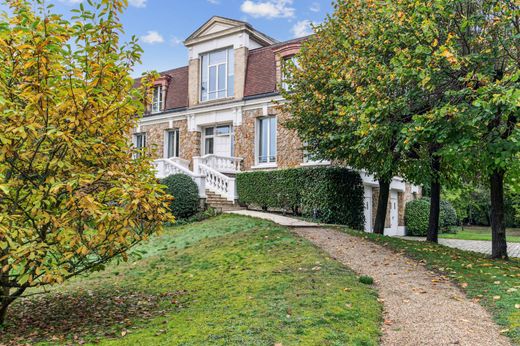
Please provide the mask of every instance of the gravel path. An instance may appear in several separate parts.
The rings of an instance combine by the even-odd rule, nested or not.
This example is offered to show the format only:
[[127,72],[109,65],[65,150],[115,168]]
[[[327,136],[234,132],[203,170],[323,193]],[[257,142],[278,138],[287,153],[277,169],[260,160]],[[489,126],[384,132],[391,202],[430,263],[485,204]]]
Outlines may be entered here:
[[307,239],[326,251],[334,258],[360,274],[372,276],[376,283],[380,298],[384,306],[384,319],[381,344],[394,346],[443,345],[494,346],[511,345],[508,339],[499,333],[499,327],[493,322],[489,313],[480,305],[467,299],[463,293],[446,279],[439,275],[429,271],[422,265],[380,245],[330,229],[320,228],[293,228],[294,232]]
[[[491,241],[471,240],[441,238],[440,238],[439,239],[439,244],[467,251],[471,251],[483,253],[491,256]],[[507,249],[509,257],[516,258],[520,258],[520,243],[507,242]],[[424,237],[417,237],[406,236],[398,238],[408,240],[424,241],[427,239]]]

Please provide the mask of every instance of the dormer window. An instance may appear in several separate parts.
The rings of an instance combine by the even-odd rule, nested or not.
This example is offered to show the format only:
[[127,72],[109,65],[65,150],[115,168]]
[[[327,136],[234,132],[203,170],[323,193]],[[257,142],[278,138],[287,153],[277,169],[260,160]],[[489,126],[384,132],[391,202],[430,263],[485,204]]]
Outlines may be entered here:
[[234,48],[229,48],[227,49],[219,50],[201,55],[201,102],[225,98],[234,96]]
[[162,111],[163,109],[164,98],[163,89],[162,85],[158,85],[153,88],[152,109],[152,113],[158,113]]
[[298,59],[296,55],[291,55],[293,56],[286,57],[283,59],[283,63],[281,76],[282,88],[285,90],[289,90],[290,86],[290,85],[287,81],[288,77],[290,77],[287,70],[289,66],[293,65],[297,68],[299,68],[299,63]]

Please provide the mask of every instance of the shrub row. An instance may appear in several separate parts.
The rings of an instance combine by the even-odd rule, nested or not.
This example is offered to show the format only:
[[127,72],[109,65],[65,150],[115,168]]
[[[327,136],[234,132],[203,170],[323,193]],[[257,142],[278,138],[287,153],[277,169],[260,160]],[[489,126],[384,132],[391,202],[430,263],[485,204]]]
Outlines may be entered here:
[[[414,200],[407,203],[405,210],[405,222],[407,233],[408,235],[419,236],[425,236],[427,233],[429,221],[430,198],[421,198],[423,199]],[[457,225],[458,221],[457,214],[453,206],[447,201],[441,200],[440,205],[440,209],[439,226],[442,231],[448,231],[450,226]]]
[[237,175],[237,186],[240,203],[250,206],[255,206],[266,210],[270,208],[288,211],[308,217],[312,217],[326,223],[333,223],[346,225],[355,229],[363,229],[364,221],[363,204],[364,192],[361,178],[358,173],[342,167],[315,167],[313,168],[300,168],[271,171],[245,172]]

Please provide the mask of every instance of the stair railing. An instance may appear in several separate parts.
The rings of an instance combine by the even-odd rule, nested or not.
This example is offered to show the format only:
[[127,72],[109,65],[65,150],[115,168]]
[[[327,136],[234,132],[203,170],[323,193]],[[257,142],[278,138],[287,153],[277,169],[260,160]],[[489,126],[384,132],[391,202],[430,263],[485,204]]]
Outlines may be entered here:
[[190,170],[186,167],[184,162],[178,162],[172,159],[163,159],[154,160],[153,163],[157,178],[161,179],[173,174],[184,174],[189,176],[196,184],[198,188],[200,198],[206,198],[206,177],[200,174],[195,173]]
[[229,177],[221,173],[215,169],[209,166],[198,161],[194,161],[194,171],[201,176],[205,176],[205,185],[207,189],[211,191],[220,195],[230,201],[234,203],[238,197],[236,190],[236,182],[235,178]]
[[222,173],[236,173],[241,171],[241,164],[244,158],[234,157],[229,157],[211,154],[200,157],[194,157],[194,162],[196,161]]

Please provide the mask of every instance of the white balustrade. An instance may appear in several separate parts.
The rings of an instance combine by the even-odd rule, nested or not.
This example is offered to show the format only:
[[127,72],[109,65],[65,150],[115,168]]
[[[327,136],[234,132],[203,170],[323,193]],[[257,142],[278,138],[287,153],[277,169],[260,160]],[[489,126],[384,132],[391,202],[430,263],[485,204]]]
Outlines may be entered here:
[[203,164],[220,172],[227,173],[236,173],[241,171],[241,163],[243,160],[242,158],[234,157],[228,157],[216,155],[210,154],[212,155],[207,155],[200,157],[194,157],[194,162],[197,161],[202,164]]
[[184,174],[190,176],[195,183],[197,184],[200,198],[206,198],[206,177],[202,175],[194,173],[182,164],[182,161],[180,164],[177,160],[169,159],[160,159],[153,162],[154,167],[156,172],[156,177],[161,179],[173,174]]
[[224,197],[228,200],[234,202],[237,198],[236,187],[236,183],[235,179],[227,176],[219,172],[213,168],[202,163],[198,162],[195,172],[205,177],[205,184],[207,188],[211,191],[216,193]]

